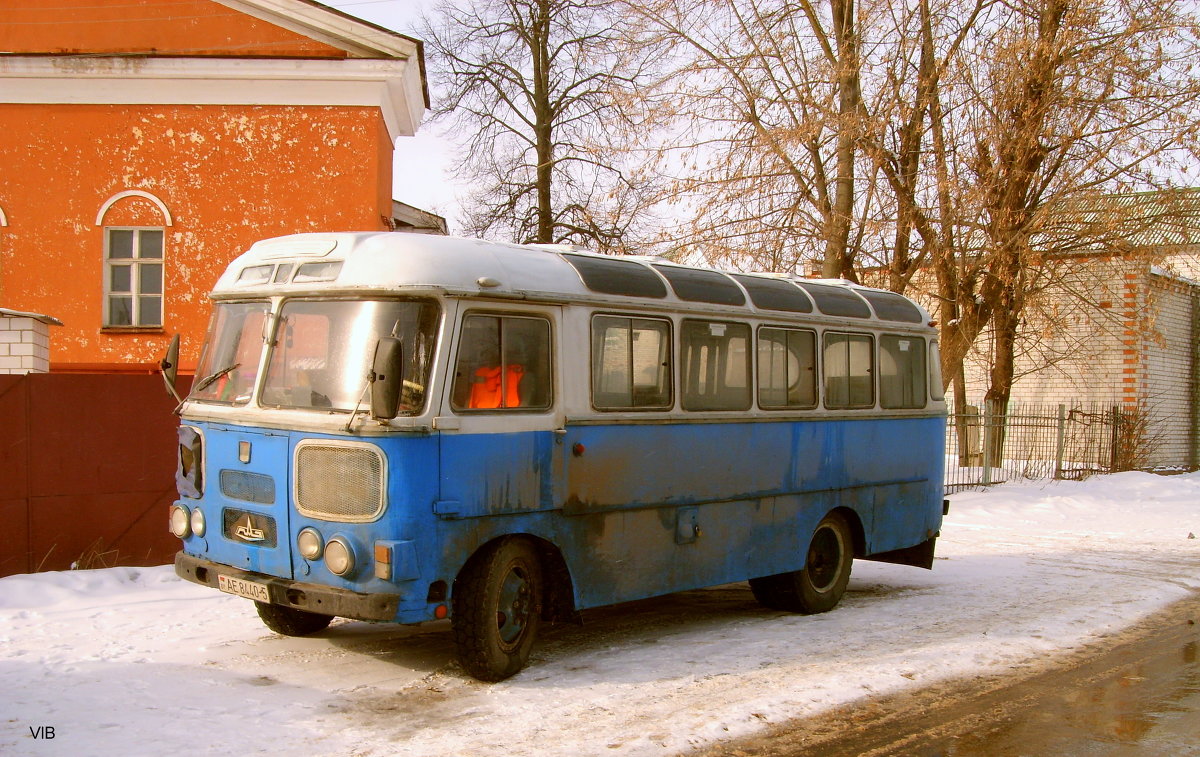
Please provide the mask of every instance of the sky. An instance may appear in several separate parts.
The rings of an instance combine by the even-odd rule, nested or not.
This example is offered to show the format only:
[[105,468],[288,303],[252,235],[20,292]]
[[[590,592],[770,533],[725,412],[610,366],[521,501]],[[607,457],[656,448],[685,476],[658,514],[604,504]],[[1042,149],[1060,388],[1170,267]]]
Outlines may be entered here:
[[[396,142],[393,163],[393,198],[424,210],[434,212],[447,218],[451,233],[459,233],[460,204],[456,192],[458,188],[452,175],[453,149],[448,139],[442,136],[437,125],[423,124],[414,137],[401,137]],[[415,29],[421,12],[433,6],[433,0],[322,0],[324,4],[367,21],[410,36],[417,36]]]
[[[329,629],[307,638],[284,638],[262,627],[249,601],[180,580],[168,566],[55,572],[0,578],[0,755],[131,755],[186,752],[213,755],[282,754],[451,756],[550,755],[672,755],[868,698],[958,681],[1031,674],[1054,666],[1060,655],[1088,644],[1121,639],[1132,625],[1200,587],[1200,473],[1166,476],[1129,472],[1077,481],[1015,483],[951,495],[933,571],[856,560],[845,598],[829,613],[805,617],[759,607],[744,582],[586,611],[583,624],[546,627],[526,669],[498,685],[475,682],[456,665],[447,621],[408,627],[336,619]],[[33,737],[41,725],[54,728],[54,740]],[[1112,701],[1092,700],[1092,708],[1118,707],[1119,690]]]

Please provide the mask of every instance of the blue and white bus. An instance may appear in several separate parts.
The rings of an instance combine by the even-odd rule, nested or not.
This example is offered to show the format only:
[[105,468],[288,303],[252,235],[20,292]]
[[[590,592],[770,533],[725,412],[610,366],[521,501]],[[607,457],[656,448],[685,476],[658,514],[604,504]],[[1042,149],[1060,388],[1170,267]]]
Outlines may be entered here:
[[755,597],[769,608],[806,613],[827,612],[842,598],[854,557],[930,567],[942,516],[945,412],[934,325],[922,307],[895,293],[848,284],[766,274],[727,273],[650,258],[604,256],[550,246],[525,246],[403,233],[332,233],[289,236],[258,242],[231,264],[212,293],[214,311],[192,391],[180,407],[178,499],[170,511],[171,529],[182,541],[175,568],[187,580],[253,599],[267,627],[291,636],[318,632],[335,616],[406,624],[449,618],[461,665],[479,680],[502,680],[524,667],[541,622],[577,618],[581,609],[747,579]]

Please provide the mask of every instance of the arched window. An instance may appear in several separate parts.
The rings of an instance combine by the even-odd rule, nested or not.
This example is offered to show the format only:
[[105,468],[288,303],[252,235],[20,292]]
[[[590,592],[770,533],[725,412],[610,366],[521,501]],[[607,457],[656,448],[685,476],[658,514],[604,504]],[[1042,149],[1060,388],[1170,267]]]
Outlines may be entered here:
[[128,190],[114,195],[103,204],[97,216],[96,225],[103,226],[107,211],[118,201],[127,197],[138,197],[152,202],[161,213],[164,221],[163,226],[104,226],[104,327],[121,328],[126,327],[155,328],[163,326],[163,275],[165,227],[173,225],[173,219],[165,204],[156,196],[140,190]]

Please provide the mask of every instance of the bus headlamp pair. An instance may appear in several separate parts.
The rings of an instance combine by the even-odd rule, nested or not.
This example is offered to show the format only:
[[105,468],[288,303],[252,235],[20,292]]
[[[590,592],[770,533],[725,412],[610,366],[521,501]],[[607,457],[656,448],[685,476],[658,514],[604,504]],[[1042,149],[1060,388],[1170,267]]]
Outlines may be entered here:
[[170,531],[178,538],[185,539],[192,535],[203,537],[206,531],[206,521],[202,510],[198,507],[191,511],[185,506],[177,504],[171,507],[169,518]]
[[297,547],[301,556],[308,561],[314,561],[323,558],[327,568],[336,575],[345,576],[351,573],[354,569],[356,563],[354,552],[347,540],[341,536],[335,536],[326,544],[317,529],[309,527],[301,530],[297,536]]
[[[318,531],[311,527],[301,530],[297,537],[298,552],[307,560],[314,561],[324,557],[325,564],[331,572],[339,576],[345,576],[353,572],[356,562],[354,552],[347,540],[341,536],[336,536],[326,544]],[[185,539],[192,535],[203,537],[206,531],[206,521],[202,510],[198,507],[190,511],[186,506],[176,504],[170,509],[169,520],[170,531],[178,538]]]

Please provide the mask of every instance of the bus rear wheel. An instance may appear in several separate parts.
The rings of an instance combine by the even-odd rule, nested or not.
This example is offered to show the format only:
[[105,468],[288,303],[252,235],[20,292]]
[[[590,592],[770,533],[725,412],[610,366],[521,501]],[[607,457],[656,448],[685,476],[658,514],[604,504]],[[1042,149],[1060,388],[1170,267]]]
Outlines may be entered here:
[[510,677],[522,669],[527,661],[539,628],[544,590],[541,566],[536,552],[525,539],[507,538],[495,543],[470,560],[455,582],[452,593],[452,631],[459,660],[468,673],[479,680],[494,682]]
[[850,530],[842,514],[830,512],[816,527],[807,551],[805,566],[802,570],[751,579],[749,583],[756,600],[766,607],[783,611],[813,614],[829,611],[837,605],[844,593],[851,574],[853,551]]
[[305,636],[326,629],[332,620],[331,616],[308,612],[303,610],[255,601],[255,605],[262,622],[271,630],[286,636]]

